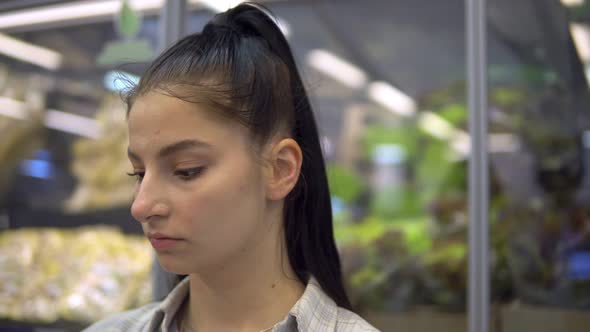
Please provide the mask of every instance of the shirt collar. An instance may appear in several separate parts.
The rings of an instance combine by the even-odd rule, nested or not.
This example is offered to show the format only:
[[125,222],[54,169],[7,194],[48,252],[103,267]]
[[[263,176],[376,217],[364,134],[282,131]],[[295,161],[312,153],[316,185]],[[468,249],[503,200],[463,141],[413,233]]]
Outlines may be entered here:
[[[295,304],[290,311],[286,319],[278,324],[274,331],[290,330],[286,327],[296,325],[298,331],[334,331],[336,326],[337,314],[338,307],[335,303],[322,289],[318,282],[314,277],[311,276],[302,296]],[[189,277],[186,277],[179,283],[159,305],[157,310],[150,323],[152,330],[157,330],[161,328],[163,332],[177,330],[173,326],[176,314],[189,293]]]
[[334,331],[336,326],[337,314],[337,305],[322,289],[315,277],[311,277],[301,298],[296,303],[291,310],[289,315],[295,318],[297,323],[297,327],[299,331]]
[[188,276],[179,282],[159,305],[150,323],[150,331],[164,331],[162,332],[176,331],[176,327],[174,327],[175,318],[182,304],[189,294],[190,282]]

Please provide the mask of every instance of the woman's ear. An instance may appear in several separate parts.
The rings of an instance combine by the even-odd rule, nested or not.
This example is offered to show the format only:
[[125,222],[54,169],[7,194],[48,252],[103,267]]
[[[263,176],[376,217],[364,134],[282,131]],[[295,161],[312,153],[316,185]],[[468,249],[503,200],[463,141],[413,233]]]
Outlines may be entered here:
[[267,198],[271,200],[279,200],[285,198],[295,186],[299,177],[303,158],[301,149],[298,143],[294,140],[290,138],[286,138],[277,142],[270,151],[268,179],[267,184]]

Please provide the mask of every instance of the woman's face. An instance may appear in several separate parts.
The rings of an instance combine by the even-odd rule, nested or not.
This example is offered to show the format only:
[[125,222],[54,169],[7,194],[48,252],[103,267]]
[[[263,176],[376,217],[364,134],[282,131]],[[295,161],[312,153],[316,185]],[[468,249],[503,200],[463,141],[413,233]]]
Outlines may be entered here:
[[140,222],[145,233],[156,250],[160,263],[165,270],[179,274],[189,274],[204,269],[219,268],[251,251],[270,231],[264,215],[266,206],[263,166],[254,158],[247,129],[238,124],[223,118],[200,105],[186,102],[154,91],[138,98],[131,109],[128,122],[129,136],[129,157],[134,173],[138,174],[136,194],[131,210],[133,217]]

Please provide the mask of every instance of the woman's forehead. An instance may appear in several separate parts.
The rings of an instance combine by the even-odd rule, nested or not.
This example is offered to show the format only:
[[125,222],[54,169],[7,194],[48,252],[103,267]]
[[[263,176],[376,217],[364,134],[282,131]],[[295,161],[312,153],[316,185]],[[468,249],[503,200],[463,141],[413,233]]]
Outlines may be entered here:
[[230,140],[234,142],[244,140],[248,135],[244,127],[226,118],[216,115],[214,111],[206,108],[199,104],[190,103],[174,97],[159,93],[149,93],[136,99],[130,112],[128,122],[130,149],[135,145],[161,145],[184,140],[198,140],[217,146],[222,145]]
[[234,127],[232,123],[226,119],[222,119],[215,111],[208,108],[202,104],[192,103],[170,96],[161,93],[151,92],[138,98],[131,109],[129,116],[129,127],[130,131],[134,129],[144,129],[147,127],[153,127],[162,131],[168,129],[174,131],[180,131],[184,129],[194,130],[198,128],[221,128],[225,127],[229,128]]

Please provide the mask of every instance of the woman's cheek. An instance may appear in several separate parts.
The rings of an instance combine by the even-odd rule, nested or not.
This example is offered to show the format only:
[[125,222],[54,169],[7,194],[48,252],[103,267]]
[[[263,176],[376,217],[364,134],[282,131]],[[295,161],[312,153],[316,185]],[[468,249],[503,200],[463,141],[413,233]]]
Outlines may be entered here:
[[192,195],[190,199],[185,201],[183,208],[185,219],[189,221],[191,229],[201,231],[209,229],[219,222],[226,210],[231,207],[224,204],[220,204],[219,197],[223,197],[223,194],[209,191],[206,192],[202,191],[193,195]]

